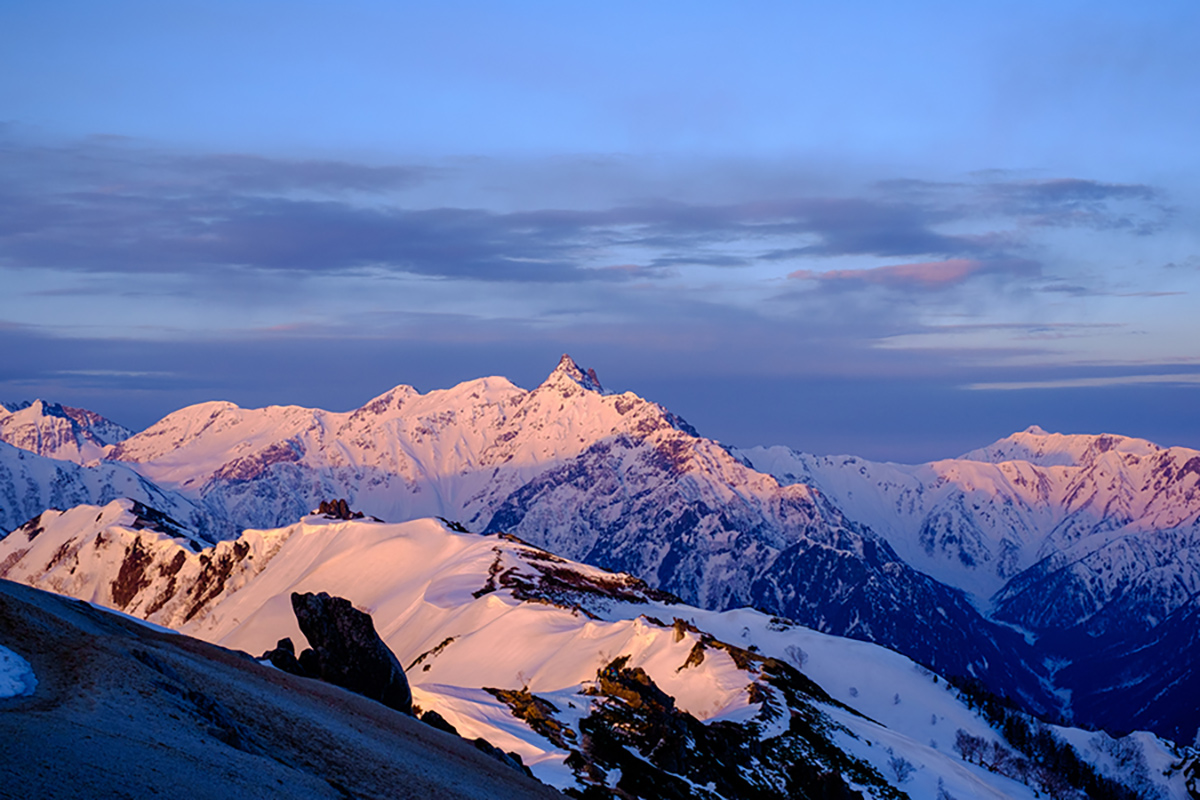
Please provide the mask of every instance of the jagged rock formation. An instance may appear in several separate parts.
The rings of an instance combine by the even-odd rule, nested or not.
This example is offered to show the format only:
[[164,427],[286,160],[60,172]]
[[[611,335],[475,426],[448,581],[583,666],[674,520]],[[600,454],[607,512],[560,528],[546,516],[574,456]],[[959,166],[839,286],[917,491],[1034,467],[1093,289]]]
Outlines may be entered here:
[[[792,798],[829,798],[833,800],[863,800],[864,794],[851,788],[851,783],[869,788],[872,797],[903,798],[874,768],[839,751],[831,742],[837,728],[814,708],[811,702],[830,700],[822,690],[786,664],[734,649],[736,657],[756,666],[751,691],[763,697],[762,709],[750,724],[715,722],[707,726],[679,707],[641,667],[627,667],[629,657],[621,656],[597,671],[595,682],[585,691],[595,699],[589,714],[577,724],[581,737],[557,719],[560,711],[553,703],[523,691],[488,690],[544,735],[571,751],[566,763],[575,771],[581,789],[567,789],[567,795],[583,798],[666,798],[753,797],[765,800]],[[763,728],[782,728],[775,736],[761,738]]]
[[259,656],[258,661],[267,661],[280,670],[297,676],[313,678],[318,677],[309,674],[297,658],[294,644],[290,638],[286,637],[278,641],[276,647]]
[[347,520],[364,518],[363,512],[352,512],[347,502],[344,498],[340,499],[327,501],[322,501],[319,506],[316,513],[335,519]]
[[412,714],[412,695],[403,669],[393,653],[379,638],[370,615],[355,609],[348,600],[323,593],[293,593],[290,598],[298,624],[311,646],[298,656],[299,664],[307,674],[378,701],[391,708]]
[[[79,506],[65,512],[49,510],[22,525],[0,542],[0,576],[66,595],[85,598],[141,617],[152,617],[163,625],[181,626],[208,609],[210,602],[234,586],[244,583],[269,561],[274,543],[256,539],[254,549],[246,541],[224,542],[208,547],[162,513],[129,499],[119,499],[103,507]],[[55,533],[71,529],[77,533],[64,542]]]

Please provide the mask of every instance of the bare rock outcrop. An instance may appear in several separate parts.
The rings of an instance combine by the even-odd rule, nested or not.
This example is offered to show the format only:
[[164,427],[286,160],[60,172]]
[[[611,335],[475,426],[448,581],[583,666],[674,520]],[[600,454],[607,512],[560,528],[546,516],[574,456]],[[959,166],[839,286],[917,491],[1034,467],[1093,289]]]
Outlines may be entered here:
[[282,671],[302,677],[313,677],[304,670],[296,656],[294,646],[290,638],[283,638],[278,642],[276,647],[259,657],[258,661],[268,661],[274,666]]
[[291,594],[292,605],[300,628],[311,646],[299,655],[299,664],[307,674],[380,702],[387,706],[408,714],[412,714],[412,697],[406,676],[397,658],[378,636],[370,615],[355,609],[348,600],[323,593]]
[[351,510],[346,499],[342,498],[337,500],[321,501],[316,513],[329,517],[342,520],[360,519],[364,518],[364,513],[352,511]]

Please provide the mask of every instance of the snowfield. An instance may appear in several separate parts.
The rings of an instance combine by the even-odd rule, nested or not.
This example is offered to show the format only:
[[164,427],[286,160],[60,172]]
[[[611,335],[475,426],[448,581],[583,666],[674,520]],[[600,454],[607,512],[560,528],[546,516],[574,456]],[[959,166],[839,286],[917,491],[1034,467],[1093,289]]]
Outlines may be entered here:
[[37,680],[30,664],[12,650],[0,645],[0,699],[32,695],[37,688]]

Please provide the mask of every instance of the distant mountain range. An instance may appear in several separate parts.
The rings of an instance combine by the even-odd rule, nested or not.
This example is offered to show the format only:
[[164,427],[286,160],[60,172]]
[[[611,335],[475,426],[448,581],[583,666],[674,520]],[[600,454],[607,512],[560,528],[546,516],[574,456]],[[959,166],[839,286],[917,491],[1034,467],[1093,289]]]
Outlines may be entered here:
[[878,642],[946,675],[975,678],[1031,711],[1120,730],[1145,729],[1190,744],[1200,724],[1200,702],[1194,697],[1200,570],[1200,453],[1117,436],[1062,436],[1031,428],[959,458],[912,466],[808,455],[783,448],[732,449],[701,435],[663,407],[629,393],[611,394],[566,356],[543,384],[528,392],[501,378],[485,378],[423,395],[403,385],[346,414],[292,406],[248,410],[220,401],[185,408],[131,437],[95,422],[80,426],[74,441],[42,435],[29,405],[21,424],[0,425],[0,437],[17,446],[52,440],[51,459],[38,460],[0,445],[1,524],[10,529],[44,508],[99,503],[125,495],[162,510],[203,539],[289,525],[330,497],[346,497],[353,507],[388,522],[441,516],[477,533],[505,532],[570,559],[632,574],[699,607],[720,610],[749,605],[824,632]]
[[132,436],[135,432],[90,411],[35,399],[31,402],[13,403],[0,403],[0,439],[16,447],[44,456],[84,463],[98,459],[106,446],[114,444]]

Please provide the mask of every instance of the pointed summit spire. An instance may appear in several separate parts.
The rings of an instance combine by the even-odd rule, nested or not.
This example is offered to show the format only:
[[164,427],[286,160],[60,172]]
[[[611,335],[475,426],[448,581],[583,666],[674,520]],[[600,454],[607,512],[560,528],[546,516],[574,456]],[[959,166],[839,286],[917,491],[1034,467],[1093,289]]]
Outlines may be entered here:
[[568,354],[563,354],[558,364],[542,386],[556,386],[562,388],[569,389],[572,384],[587,390],[603,394],[603,389],[593,369],[583,370],[578,365]]

